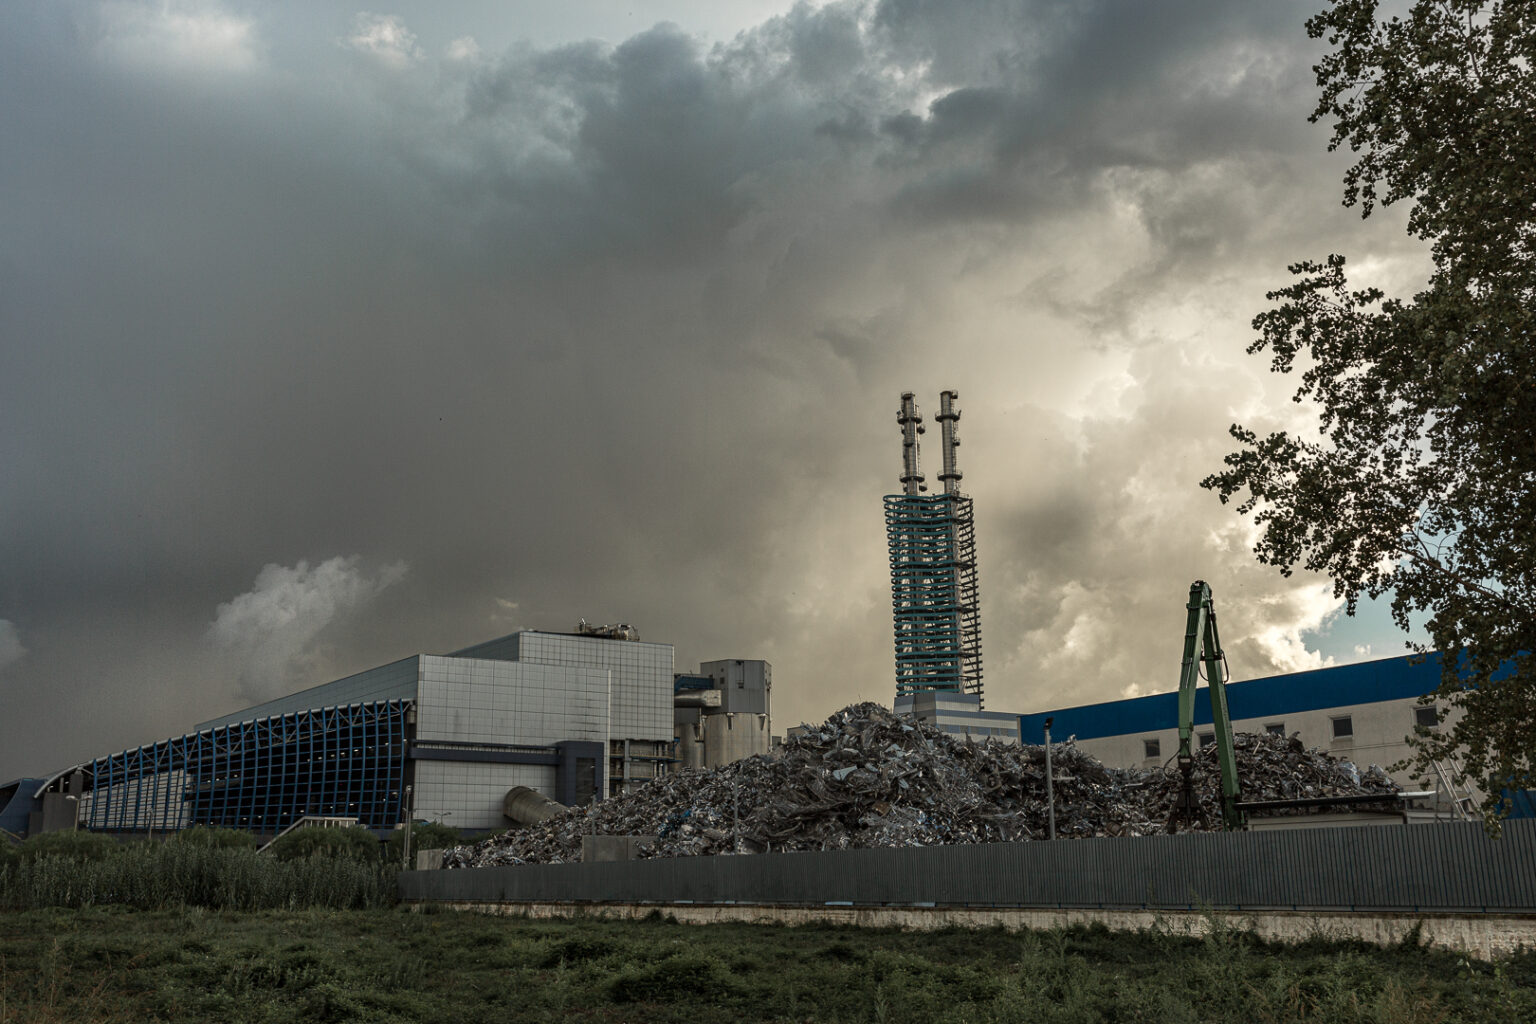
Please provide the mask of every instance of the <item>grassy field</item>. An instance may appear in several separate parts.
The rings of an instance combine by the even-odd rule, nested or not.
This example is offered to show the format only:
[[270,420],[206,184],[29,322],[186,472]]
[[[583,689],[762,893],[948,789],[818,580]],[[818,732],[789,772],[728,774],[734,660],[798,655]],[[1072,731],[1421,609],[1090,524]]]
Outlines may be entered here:
[[1243,933],[1220,929],[1203,940],[1083,929],[1025,933],[954,931],[931,933],[735,925],[685,926],[658,917],[640,922],[529,921],[462,913],[411,913],[401,909],[234,912],[194,909],[143,911],[111,906],[0,912],[0,1022],[422,1022],[613,1021],[644,1022],[846,1021],[1193,1022],[1511,1022],[1536,1020],[1536,953],[1491,965],[1411,946],[1386,951],[1354,943],[1265,944]]

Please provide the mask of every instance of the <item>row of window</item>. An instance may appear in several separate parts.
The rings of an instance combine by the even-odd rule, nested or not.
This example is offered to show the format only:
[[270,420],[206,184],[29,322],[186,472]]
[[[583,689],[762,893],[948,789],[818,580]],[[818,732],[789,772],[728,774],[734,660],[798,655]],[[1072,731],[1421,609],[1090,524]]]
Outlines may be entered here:
[[992,736],[1014,738],[1018,735],[1017,730],[1000,727],[942,725],[938,727],[943,731],[955,735],[982,736]]
[[[1354,734],[1351,714],[1331,716],[1332,739],[1336,740],[1352,738]],[[1414,707],[1414,725],[1432,729],[1437,724],[1437,713],[1434,707]],[[1144,738],[1144,756],[1150,760],[1162,757],[1160,738]],[[1264,731],[1272,735],[1281,736],[1287,735],[1284,722],[1264,723]],[[1202,748],[1215,742],[1215,731],[1203,731],[1196,734],[1198,747]]]

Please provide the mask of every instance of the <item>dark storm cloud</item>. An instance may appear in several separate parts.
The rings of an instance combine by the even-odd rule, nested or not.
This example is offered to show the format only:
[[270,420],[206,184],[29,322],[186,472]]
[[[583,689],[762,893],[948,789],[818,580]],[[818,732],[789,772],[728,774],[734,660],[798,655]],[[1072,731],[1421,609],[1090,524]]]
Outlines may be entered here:
[[[663,24],[620,42],[443,55],[382,13],[317,42],[298,21],[254,20],[212,4],[11,4],[0,20],[0,445],[0,613],[27,652],[0,669],[0,778],[178,732],[268,687],[458,646],[521,626],[566,629],[578,618],[635,623],[646,637],[678,643],[679,668],[715,656],[774,660],[782,718],[817,717],[845,698],[888,698],[888,608],[879,499],[895,478],[894,395],[959,386],[967,418],[966,477],[981,510],[991,702],[1001,708],[1046,700],[1041,671],[1103,669],[1088,700],[1140,682],[1120,642],[1161,636],[1142,621],[1216,564],[1269,602],[1237,617],[1257,669],[1305,657],[1288,635],[1320,614],[1297,587],[1252,571],[1230,516],[1189,485],[1220,457],[1230,401],[1264,411],[1274,396],[1242,364],[1243,324],[1285,260],[1316,254],[1336,174],[1309,131],[1304,4],[841,3],[796,9],[722,45]],[[1180,474],[1151,489],[1147,473],[1179,451]],[[1187,355],[1200,361],[1194,381],[1160,371]]]

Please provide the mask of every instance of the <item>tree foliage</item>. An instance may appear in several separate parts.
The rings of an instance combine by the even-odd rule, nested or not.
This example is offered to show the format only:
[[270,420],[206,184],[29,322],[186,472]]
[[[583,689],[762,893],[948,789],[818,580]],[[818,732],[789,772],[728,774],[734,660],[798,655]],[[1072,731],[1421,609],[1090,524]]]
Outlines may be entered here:
[[1422,621],[1434,649],[1462,654],[1443,658],[1440,730],[1418,730],[1412,767],[1427,775],[1435,761],[1455,752],[1490,794],[1482,809],[1491,823],[1501,811],[1500,790],[1536,786],[1536,661],[1536,441],[1536,3],[1477,0],[1417,0],[1389,18],[1374,0],[1335,0],[1307,23],[1308,34],[1331,47],[1314,70],[1322,94],[1311,119],[1333,121],[1332,149],[1347,146],[1356,157],[1344,180],[1344,202],[1368,216],[1377,205],[1409,203],[1408,230],[1429,243],[1434,268],[1424,289],[1406,300],[1350,285],[1343,256],[1295,264],[1293,283],[1268,295],[1278,306],[1256,316],[1250,353],[1269,352],[1276,373],[1301,372],[1296,402],[1310,402],[1320,414],[1317,438],[1231,428],[1241,447],[1204,483],[1262,527],[1255,555],[1289,575],[1297,566],[1329,574],[1352,614],[1360,597],[1390,594],[1392,616],[1401,629]]

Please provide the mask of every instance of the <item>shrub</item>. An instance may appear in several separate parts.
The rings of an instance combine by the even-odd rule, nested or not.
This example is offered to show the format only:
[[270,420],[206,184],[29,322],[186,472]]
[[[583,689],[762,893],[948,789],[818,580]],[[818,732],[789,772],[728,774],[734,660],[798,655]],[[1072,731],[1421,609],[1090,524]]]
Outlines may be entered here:
[[739,986],[713,957],[675,954],[656,962],[627,970],[614,979],[609,989],[612,1000],[619,1003],[689,1001],[705,998],[718,998],[733,994]]
[[78,861],[100,861],[114,857],[121,853],[124,846],[111,836],[83,831],[56,831],[30,837],[21,844],[17,851],[22,862],[29,863],[45,858],[58,857]]
[[[442,849],[459,845],[464,842],[456,829],[439,823],[429,822],[421,822],[412,824],[411,837],[411,850]],[[384,857],[387,864],[398,865],[402,856],[403,830],[396,830],[384,845]]]
[[292,909],[312,907],[339,909],[387,906],[395,900],[394,873],[376,860],[365,862],[349,857],[323,857],[285,861],[257,855],[251,848],[202,846],[194,842],[126,843],[114,857],[93,859],[51,855],[0,867],[0,908],[83,907],[116,903],[144,910],[191,906],[220,910]]
[[200,825],[185,829],[174,834],[170,841],[207,849],[246,849],[255,850],[258,844],[254,834],[238,829]]
[[280,861],[302,860],[317,856],[377,864],[380,860],[380,842],[373,832],[361,826],[330,828],[310,826],[294,830],[280,837],[268,847],[267,852]]

